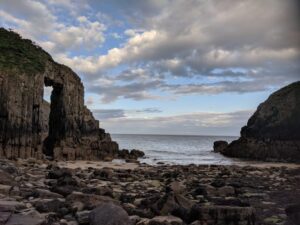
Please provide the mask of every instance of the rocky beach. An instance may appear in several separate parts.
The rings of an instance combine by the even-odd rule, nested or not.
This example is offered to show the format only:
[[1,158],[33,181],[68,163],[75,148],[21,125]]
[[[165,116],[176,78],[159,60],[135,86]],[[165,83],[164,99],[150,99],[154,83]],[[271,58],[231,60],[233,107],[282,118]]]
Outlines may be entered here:
[[281,164],[276,166],[260,163],[255,166],[241,166],[191,165],[187,166],[169,165],[150,166],[130,163],[118,164],[111,162],[104,163],[104,167],[101,166],[102,162],[55,162],[32,159],[20,160],[14,161],[0,160],[0,224],[11,225],[75,225],[79,224],[104,225],[112,224],[165,225],[202,224],[215,225],[251,225],[255,224],[278,225],[298,224],[299,220],[300,184],[300,166],[293,164]]

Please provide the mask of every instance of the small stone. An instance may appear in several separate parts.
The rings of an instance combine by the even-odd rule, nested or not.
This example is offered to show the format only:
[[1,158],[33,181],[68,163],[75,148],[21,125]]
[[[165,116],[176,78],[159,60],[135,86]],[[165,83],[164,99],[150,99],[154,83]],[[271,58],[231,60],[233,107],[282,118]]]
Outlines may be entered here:
[[218,191],[219,195],[222,196],[231,196],[235,194],[235,189],[231,186],[225,186],[218,189]]
[[140,217],[136,215],[131,215],[133,216],[129,216],[129,218],[132,224],[137,224],[140,220],[141,222],[141,217]]
[[0,184],[0,194],[9,195],[10,190],[12,187],[8,185],[6,185]]
[[172,182],[169,186],[171,191],[172,190],[174,193],[181,194],[186,190],[186,186],[181,182],[176,181]]
[[172,216],[158,216],[149,220],[149,219],[142,220],[136,225],[184,225],[183,221],[180,218]]
[[87,210],[83,211],[76,212],[76,217],[79,224],[88,224],[89,222],[89,215],[91,211]]

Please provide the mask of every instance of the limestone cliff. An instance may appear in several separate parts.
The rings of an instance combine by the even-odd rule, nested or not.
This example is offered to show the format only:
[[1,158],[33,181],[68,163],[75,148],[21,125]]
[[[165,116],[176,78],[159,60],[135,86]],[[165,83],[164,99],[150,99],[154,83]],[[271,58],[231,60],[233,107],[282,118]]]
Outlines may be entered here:
[[273,93],[264,103],[260,104],[257,110],[249,120],[246,126],[241,129],[241,136],[237,141],[233,141],[224,151],[225,156],[239,157],[263,160],[281,161],[300,162],[300,80],[287,86]]
[[[99,127],[99,121],[95,120],[92,114],[84,104],[84,87],[78,75],[66,66],[56,63],[49,54],[29,40],[23,39],[16,33],[0,28],[0,157],[13,158],[19,157],[24,158],[33,157],[38,158],[42,158],[43,154],[59,159],[65,158],[70,160],[79,159],[98,159],[103,157],[107,153],[114,155],[118,151],[118,147],[117,143],[112,141],[109,134]],[[44,101],[43,96],[44,86],[53,86],[50,109]]]

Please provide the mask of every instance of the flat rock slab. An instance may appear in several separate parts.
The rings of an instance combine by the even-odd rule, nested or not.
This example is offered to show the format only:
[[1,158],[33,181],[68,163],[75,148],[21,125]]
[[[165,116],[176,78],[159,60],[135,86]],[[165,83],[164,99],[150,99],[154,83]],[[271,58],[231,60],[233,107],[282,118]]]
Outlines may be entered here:
[[11,215],[11,212],[1,212],[0,210],[0,225],[2,225],[6,224],[6,223],[9,219]]
[[8,225],[38,225],[42,224],[43,220],[42,219],[30,216],[21,215],[17,214],[13,214],[6,223],[3,224]]
[[4,212],[17,210],[26,208],[25,204],[21,202],[16,201],[0,200],[0,212]]

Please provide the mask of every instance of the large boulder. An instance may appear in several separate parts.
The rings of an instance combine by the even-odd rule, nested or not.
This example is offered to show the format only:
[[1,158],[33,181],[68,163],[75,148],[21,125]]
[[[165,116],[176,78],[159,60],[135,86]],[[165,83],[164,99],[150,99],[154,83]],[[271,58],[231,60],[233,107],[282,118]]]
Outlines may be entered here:
[[300,162],[300,80],[287,86],[273,93],[264,103],[260,104],[256,111],[248,121],[247,125],[241,129],[241,137],[237,140],[232,142],[222,153],[227,156],[270,161],[277,161]]
[[223,141],[221,140],[219,141],[215,141],[213,146],[214,152],[218,153],[222,153],[226,148],[228,146],[228,142],[227,141]]
[[89,214],[90,225],[131,225],[132,223],[126,211],[121,207],[111,202],[107,202],[99,205],[98,207],[91,211],[90,216]]

